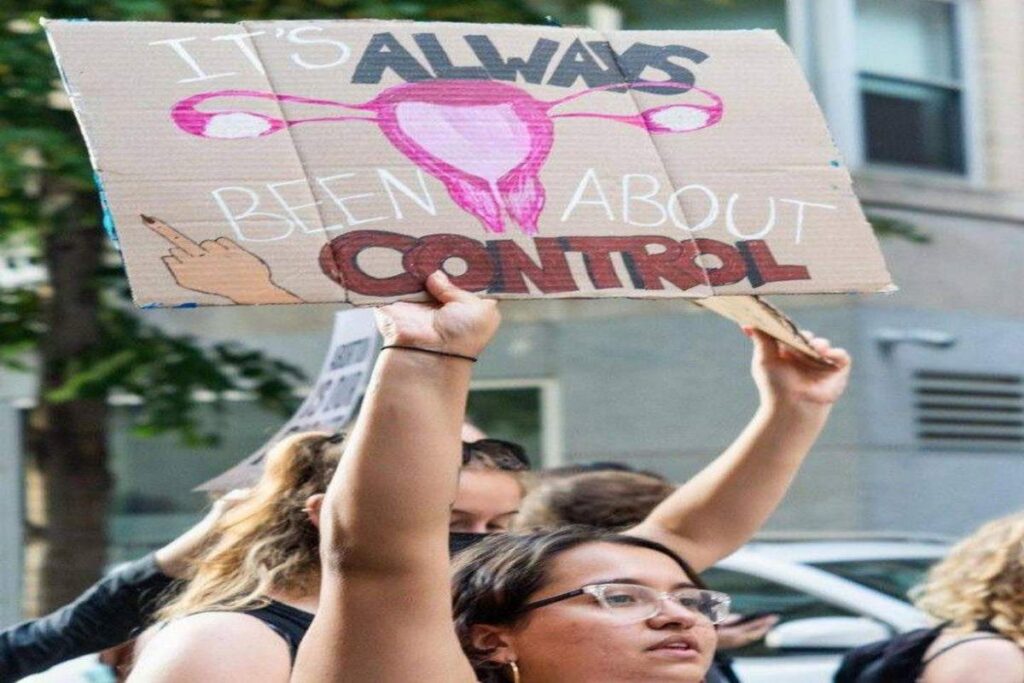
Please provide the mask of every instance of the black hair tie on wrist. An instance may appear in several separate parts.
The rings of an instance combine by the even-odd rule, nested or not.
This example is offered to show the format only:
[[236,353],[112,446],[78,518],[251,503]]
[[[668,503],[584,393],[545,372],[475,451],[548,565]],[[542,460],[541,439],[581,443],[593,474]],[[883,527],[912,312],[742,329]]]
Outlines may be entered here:
[[381,350],[394,349],[416,351],[441,356],[455,358],[469,361],[475,363],[478,359],[471,356],[455,353],[413,346],[394,344],[383,346]]

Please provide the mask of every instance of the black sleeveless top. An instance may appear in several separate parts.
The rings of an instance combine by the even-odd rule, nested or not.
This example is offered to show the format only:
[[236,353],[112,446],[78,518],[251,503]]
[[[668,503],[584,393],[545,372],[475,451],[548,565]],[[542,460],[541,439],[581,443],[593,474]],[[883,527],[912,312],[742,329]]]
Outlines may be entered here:
[[251,615],[263,622],[283,639],[288,644],[292,665],[294,663],[299,645],[310,626],[314,618],[313,614],[277,601],[271,600],[266,606],[248,610],[241,610],[242,613]]

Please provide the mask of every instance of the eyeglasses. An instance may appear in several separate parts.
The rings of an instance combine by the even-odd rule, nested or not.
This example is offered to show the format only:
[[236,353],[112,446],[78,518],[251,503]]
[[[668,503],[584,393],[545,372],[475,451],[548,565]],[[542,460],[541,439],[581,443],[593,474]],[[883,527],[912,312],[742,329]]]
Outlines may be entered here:
[[720,624],[729,615],[730,599],[727,594],[689,586],[663,593],[643,585],[606,583],[589,585],[573,591],[529,603],[522,608],[522,612],[526,612],[585,594],[592,596],[605,611],[623,624],[640,622],[654,617],[662,612],[664,600],[668,600],[707,619],[713,624]]
[[529,470],[531,466],[530,460],[524,448],[518,444],[500,439],[485,438],[475,441],[462,443],[462,463],[464,467],[472,461],[474,453],[478,453],[493,462],[495,468],[507,471],[520,471]]

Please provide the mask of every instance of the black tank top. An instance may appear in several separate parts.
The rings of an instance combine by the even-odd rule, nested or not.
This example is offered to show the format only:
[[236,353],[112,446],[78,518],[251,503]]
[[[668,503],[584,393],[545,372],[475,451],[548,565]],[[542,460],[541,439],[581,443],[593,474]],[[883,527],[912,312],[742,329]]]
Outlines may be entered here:
[[241,613],[249,614],[263,622],[283,639],[288,644],[292,665],[294,663],[299,645],[310,626],[315,615],[310,613],[277,601],[271,600],[266,606],[249,610],[242,610]]

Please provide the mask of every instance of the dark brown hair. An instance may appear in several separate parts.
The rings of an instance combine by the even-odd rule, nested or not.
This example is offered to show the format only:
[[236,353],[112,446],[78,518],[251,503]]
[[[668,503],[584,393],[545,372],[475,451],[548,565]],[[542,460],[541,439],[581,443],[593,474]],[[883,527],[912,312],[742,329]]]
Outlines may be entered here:
[[654,508],[673,493],[677,487],[664,480],[644,474],[625,471],[599,471],[553,478],[544,478],[523,501],[515,524],[521,529],[552,528],[575,524],[585,524],[610,529],[621,529],[640,524]]
[[472,627],[477,624],[498,625],[512,625],[523,617],[522,609],[536,592],[546,585],[554,561],[563,553],[590,543],[605,543],[649,549],[667,556],[679,565],[696,585],[702,585],[698,576],[685,560],[663,545],[643,538],[618,534],[588,526],[573,526],[554,530],[525,533],[494,534],[456,557],[452,581],[454,624],[461,644],[481,683],[498,683],[503,681],[502,664],[490,661],[491,651],[474,647],[471,636]]
[[462,466],[471,469],[486,469],[513,472],[520,472],[529,470],[531,466],[530,460],[524,448],[520,445],[513,442],[499,439],[486,438],[475,441],[462,443]]

